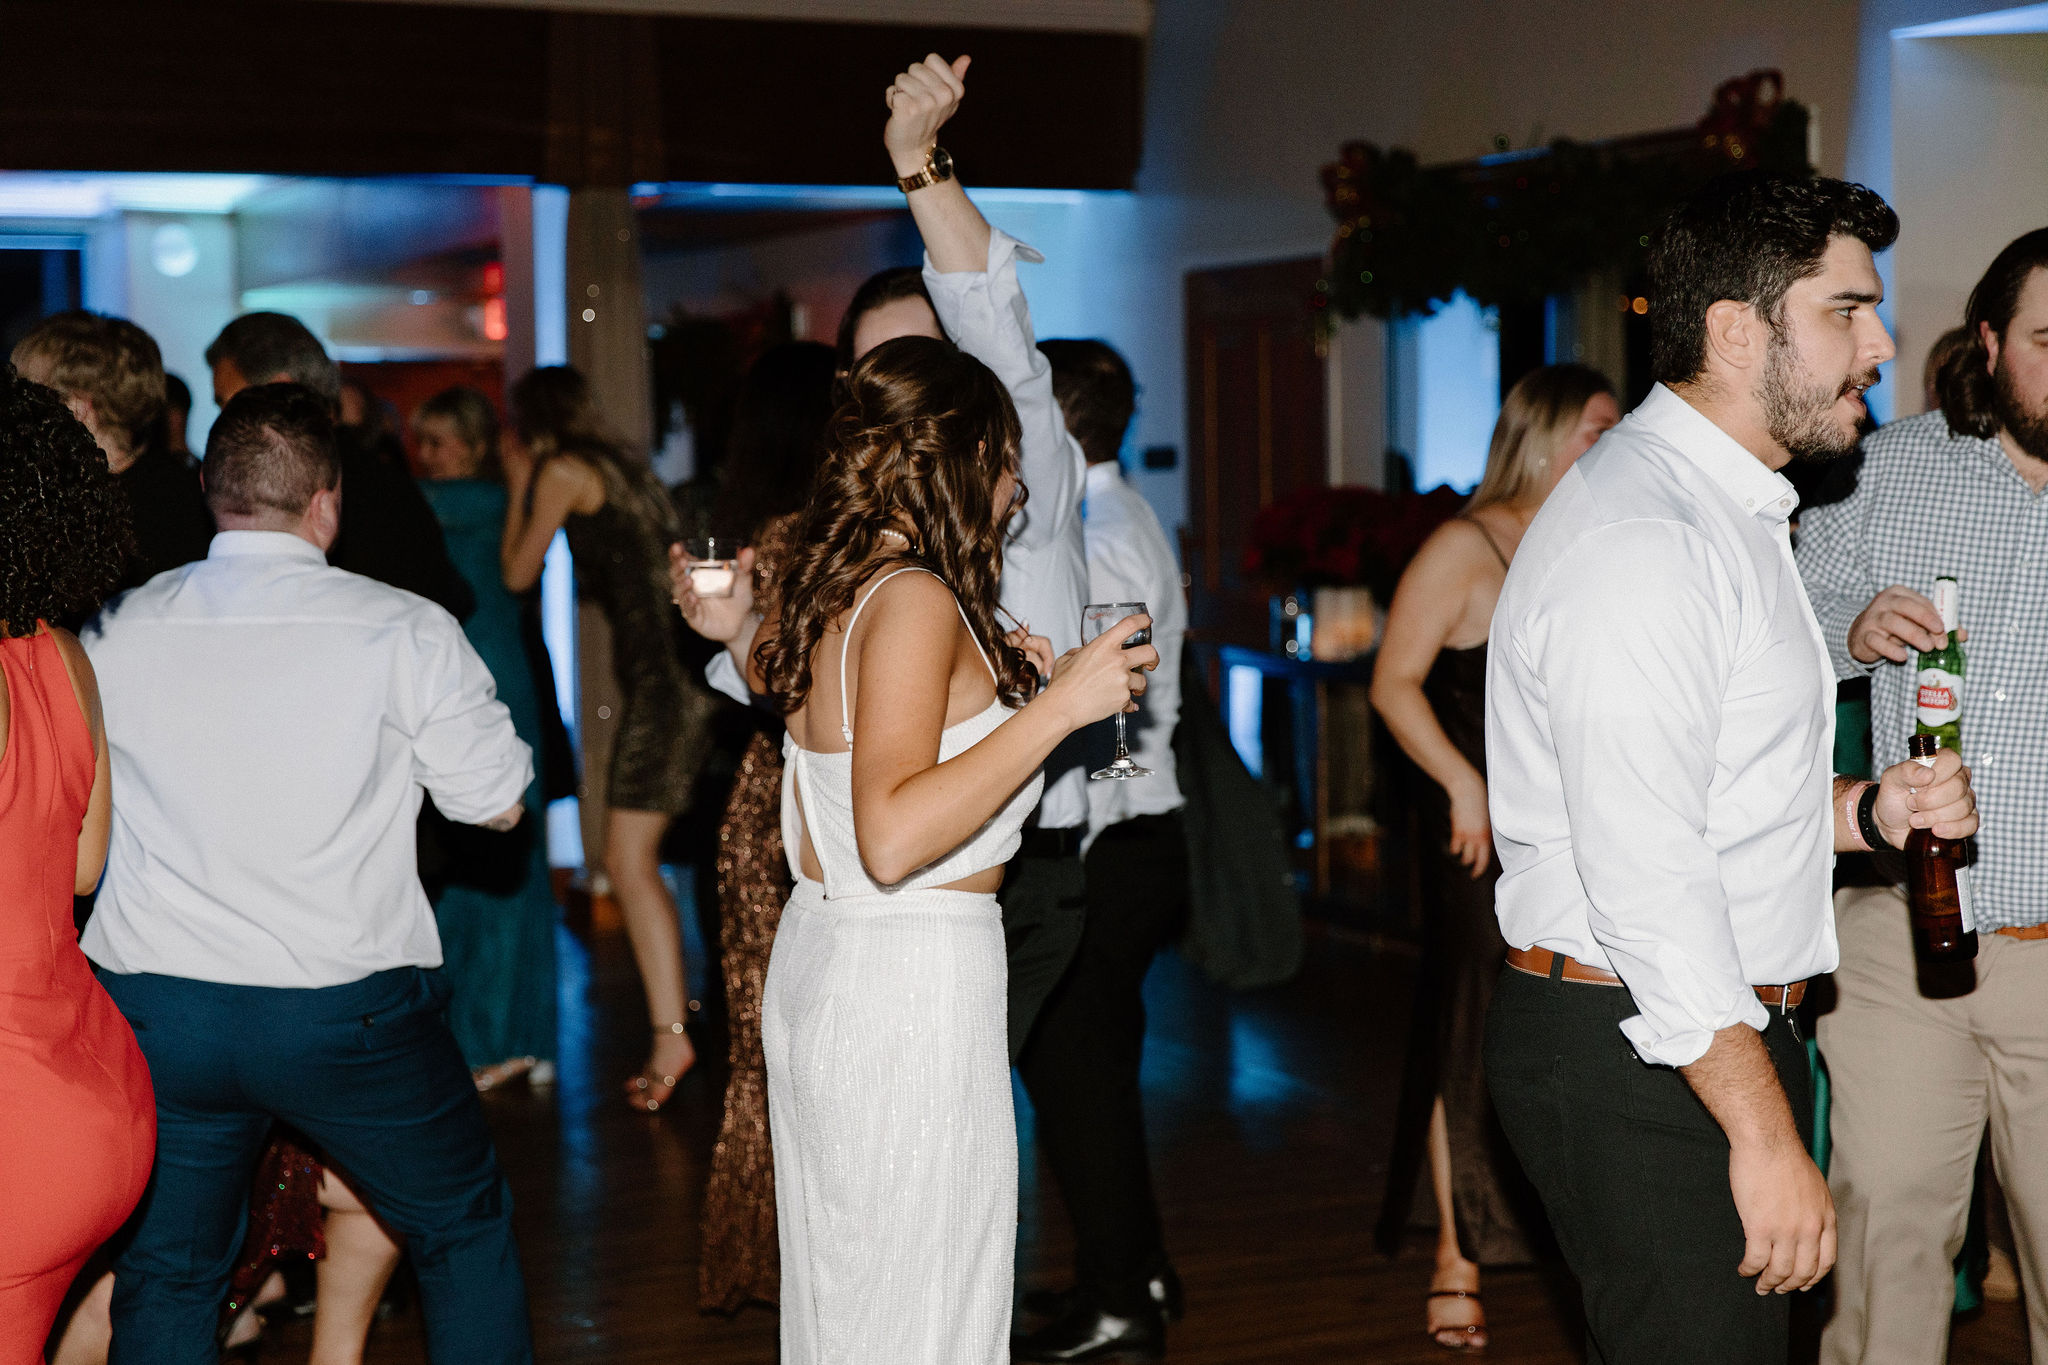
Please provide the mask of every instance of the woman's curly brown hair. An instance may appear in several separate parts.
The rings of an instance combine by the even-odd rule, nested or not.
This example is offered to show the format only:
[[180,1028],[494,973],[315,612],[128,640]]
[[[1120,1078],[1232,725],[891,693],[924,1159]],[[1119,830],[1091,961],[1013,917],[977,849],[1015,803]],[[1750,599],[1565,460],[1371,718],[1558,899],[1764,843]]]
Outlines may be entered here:
[[[771,698],[786,715],[802,707],[812,685],[812,654],[827,630],[850,610],[860,587],[883,566],[913,565],[930,570],[952,589],[978,642],[995,664],[1000,699],[1021,706],[1036,688],[1036,674],[1020,649],[1006,643],[994,617],[1008,515],[1023,501],[1021,483],[1010,508],[995,505],[1003,474],[1016,472],[1021,428],[1008,393],[988,367],[944,340],[906,336],[885,342],[863,356],[846,378],[846,399],[832,419],[816,481],[794,528],[771,595],[783,608],[777,633],[757,648],[756,657]],[[915,529],[915,545],[898,551],[880,533],[902,515]]]
[[32,635],[41,621],[72,628],[91,616],[119,583],[132,543],[125,497],[116,485],[103,452],[56,392],[18,376],[11,365],[0,361],[0,630],[12,638]]

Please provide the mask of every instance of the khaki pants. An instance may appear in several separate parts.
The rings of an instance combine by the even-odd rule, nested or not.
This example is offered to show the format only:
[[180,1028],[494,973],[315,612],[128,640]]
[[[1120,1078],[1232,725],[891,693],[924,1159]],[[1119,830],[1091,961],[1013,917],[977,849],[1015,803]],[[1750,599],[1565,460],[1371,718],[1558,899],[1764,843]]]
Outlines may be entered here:
[[1952,1262],[1962,1245],[1980,1138],[1988,1119],[1997,1173],[2009,1200],[2030,1319],[2032,1359],[2048,1363],[2048,1285],[2043,1253],[2048,1250],[2048,940],[2023,941],[1981,932],[1974,991],[1952,999],[1928,1000],[1918,989],[1904,897],[1893,888],[1851,888],[1837,893],[1836,906],[1842,961],[1835,978],[1840,1002],[1819,1020],[1818,1037],[1831,1079],[1831,1188],[1839,1216],[1840,1253],[1834,1276],[1835,1311],[1822,1340],[1821,1365],[1939,1365],[1946,1357],[1954,1290]]

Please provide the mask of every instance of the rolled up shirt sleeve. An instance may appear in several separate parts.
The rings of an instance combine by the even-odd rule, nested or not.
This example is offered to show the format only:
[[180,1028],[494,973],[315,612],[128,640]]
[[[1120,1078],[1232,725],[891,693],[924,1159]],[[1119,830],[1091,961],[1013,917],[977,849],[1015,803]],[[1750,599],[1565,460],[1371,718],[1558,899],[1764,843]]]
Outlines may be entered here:
[[1768,1015],[1744,975],[1716,850],[1709,841],[1709,810],[1723,697],[1739,647],[1735,590],[1715,550],[1694,529],[1674,522],[1629,520],[1597,529],[1556,565],[1519,643],[1545,693],[1576,867],[1589,903],[1588,926],[1641,1011],[1620,1026],[1640,1057],[1654,1064],[1684,1066],[1704,1055],[1717,1030],[1739,1023],[1762,1029]]
[[437,609],[419,625],[415,691],[416,717],[412,737],[415,776],[447,819],[466,824],[481,824],[520,804],[535,774],[530,747],[516,735],[508,708],[496,698],[494,678],[452,617]]
[[1049,363],[1037,347],[1030,310],[1017,275],[1017,260],[1043,261],[1041,253],[992,227],[986,269],[976,272],[938,273],[927,254],[923,276],[942,327],[955,344],[987,365],[1009,391],[1021,425],[1020,478],[1029,494],[1026,507],[1013,519],[1011,534],[1014,541],[1032,548],[1051,546],[1069,533],[1079,514],[1085,457],[1067,430],[1054,394]]

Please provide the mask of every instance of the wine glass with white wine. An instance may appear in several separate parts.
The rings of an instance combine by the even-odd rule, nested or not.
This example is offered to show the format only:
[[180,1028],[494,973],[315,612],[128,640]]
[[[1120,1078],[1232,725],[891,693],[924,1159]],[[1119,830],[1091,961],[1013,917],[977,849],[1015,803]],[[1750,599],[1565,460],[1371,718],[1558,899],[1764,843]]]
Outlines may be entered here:
[[[1143,602],[1086,604],[1083,613],[1082,634],[1084,643],[1104,633],[1118,622],[1132,616],[1149,614]],[[1091,780],[1119,780],[1151,776],[1153,771],[1140,766],[1130,758],[1126,741],[1126,712],[1118,711],[1115,716],[1116,744],[1114,757],[1108,766],[1091,774]],[[1152,643],[1152,631],[1147,627],[1137,631],[1123,641],[1122,647],[1128,649]]]

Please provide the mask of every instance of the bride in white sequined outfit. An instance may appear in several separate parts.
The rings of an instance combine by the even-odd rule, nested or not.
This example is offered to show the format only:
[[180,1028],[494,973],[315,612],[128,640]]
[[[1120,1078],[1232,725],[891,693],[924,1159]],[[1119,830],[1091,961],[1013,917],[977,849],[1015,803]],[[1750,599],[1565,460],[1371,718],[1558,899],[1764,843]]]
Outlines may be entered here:
[[1000,634],[994,616],[1002,530],[1016,501],[1017,417],[1001,384],[985,366],[941,340],[909,336],[878,345],[853,368],[814,492],[754,647],[740,646],[751,680],[789,715],[783,821],[796,886],[778,930],[767,978],[763,1022],[782,1258],[782,1359],[785,1365],[1001,1365],[1008,1361],[1018,1168],[1005,1036],[1005,953],[995,892],[1038,791],[1040,766],[1062,737],[1128,706],[1157,657],[1148,645],[1121,651],[1120,642],[1150,623],[1137,616],[1054,664],[1042,638]]

